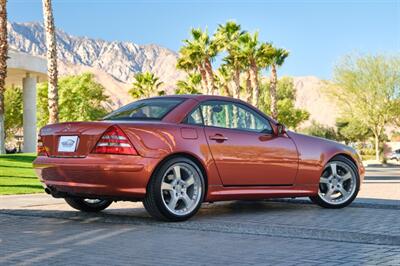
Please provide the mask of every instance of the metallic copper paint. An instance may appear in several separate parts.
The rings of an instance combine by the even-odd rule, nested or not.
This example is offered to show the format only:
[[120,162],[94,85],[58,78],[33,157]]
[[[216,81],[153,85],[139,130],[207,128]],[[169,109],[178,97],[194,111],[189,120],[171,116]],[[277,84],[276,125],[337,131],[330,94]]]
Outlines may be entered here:
[[211,139],[207,139],[213,157],[224,185],[228,186],[245,185],[289,185],[293,184],[297,173],[298,161],[297,150],[292,140],[285,135],[281,136],[269,135],[258,133],[247,132],[240,130],[225,129],[210,127],[205,127],[206,136],[220,135],[229,138],[225,141],[220,141]]
[[[263,115],[253,107],[239,100],[218,96],[192,95],[188,96],[175,96],[187,99],[164,117],[162,121],[112,121],[63,123],[46,126],[39,133],[50,157],[40,156],[33,163],[40,180],[46,185],[71,195],[103,196],[121,198],[141,199],[145,196],[147,184],[156,167],[165,159],[176,154],[186,154],[192,156],[205,171],[207,184],[205,201],[212,201],[242,199],[259,199],[275,197],[290,197],[314,195],[318,193],[318,182],[324,166],[334,155],[343,154],[352,159],[357,165],[361,179],[364,179],[364,168],[353,150],[339,143],[290,132],[280,136],[194,125],[180,124],[186,115],[202,101],[219,99],[243,103]],[[126,134],[138,152],[140,156],[91,154],[92,149],[106,129],[113,125],[118,125]],[[80,141],[77,151],[73,154],[57,153],[58,138],[62,135],[79,135]],[[227,141],[220,142],[208,138],[216,133],[229,137]],[[268,117],[274,130],[276,122]]]

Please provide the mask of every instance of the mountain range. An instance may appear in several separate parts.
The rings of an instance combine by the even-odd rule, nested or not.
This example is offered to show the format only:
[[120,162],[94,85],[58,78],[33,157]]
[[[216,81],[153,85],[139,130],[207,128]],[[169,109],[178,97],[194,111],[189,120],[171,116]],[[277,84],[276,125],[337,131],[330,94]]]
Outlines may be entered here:
[[[59,63],[59,71],[60,75],[69,75],[87,71],[94,73],[99,82],[105,86],[115,105],[119,106],[128,102],[130,98],[127,92],[133,81],[135,73],[149,71],[153,73],[163,81],[167,91],[172,90],[177,80],[185,77],[184,73],[177,71],[175,67],[177,58],[177,53],[163,47],[154,44],[146,45],[140,45],[130,42],[110,42],[98,39],[97,40],[84,37],[72,36],[58,29],[56,32],[57,48]],[[28,23],[8,23],[9,41],[10,48],[23,52],[39,56],[46,56],[46,50],[44,29],[43,24],[36,22],[30,22]]]
[[[155,44],[139,45],[132,42],[108,41],[83,37],[72,36],[61,30],[57,30],[56,33],[59,70],[60,75],[72,75],[84,72],[92,72],[97,80],[106,88],[106,94],[110,96],[113,109],[131,101],[128,91],[133,81],[135,73],[149,71],[153,73],[163,81],[166,91],[172,92],[178,79],[184,79],[185,74],[176,68],[177,53],[171,50]],[[296,105],[309,111],[312,119],[329,126],[334,125],[338,111],[336,106],[322,93],[323,81],[313,76],[293,77],[297,95]],[[37,22],[22,23],[10,22],[8,26],[10,48],[22,52],[38,56],[46,56],[45,36],[43,25]]]

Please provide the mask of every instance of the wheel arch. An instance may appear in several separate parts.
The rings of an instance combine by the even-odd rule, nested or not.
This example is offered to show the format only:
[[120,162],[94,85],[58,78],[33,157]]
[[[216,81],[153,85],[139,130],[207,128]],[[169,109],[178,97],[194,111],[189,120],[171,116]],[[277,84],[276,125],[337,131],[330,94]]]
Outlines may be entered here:
[[343,157],[351,161],[356,169],[358,173],[359,170],[358,167],[356,160],[353,157],[348,154],[344,153],[338,153],[331,157],[328,161],[329,162],[333,160],[338,157]]

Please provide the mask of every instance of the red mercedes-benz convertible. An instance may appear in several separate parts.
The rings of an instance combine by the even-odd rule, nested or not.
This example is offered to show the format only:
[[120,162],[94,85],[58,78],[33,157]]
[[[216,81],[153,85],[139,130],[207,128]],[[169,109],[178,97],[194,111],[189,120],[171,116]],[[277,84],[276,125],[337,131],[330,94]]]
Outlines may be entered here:
[[248,199],[262,199],[280,197],[301,197],[308,196],[318,205],[329,208],[341,208],[351,203],[357,195],[365,172],[359,157],[354,149],[338,143],[285,130],[283,126],[245,102],[227,97],[198,95],[157,97],[133,102],[107,115],[102,121],[61,123],[43,127],[40,131],[38,143],[38,157],[34,162],[34,166],[47,192],[56,197],[63,197],[69,205],[81,211],[96,212],[106,208],[114,201],[124,200],[133,201],[143,201],[145,207],[152,216],[163,220],[178,221],[188,219],[196,213],[203,202]]

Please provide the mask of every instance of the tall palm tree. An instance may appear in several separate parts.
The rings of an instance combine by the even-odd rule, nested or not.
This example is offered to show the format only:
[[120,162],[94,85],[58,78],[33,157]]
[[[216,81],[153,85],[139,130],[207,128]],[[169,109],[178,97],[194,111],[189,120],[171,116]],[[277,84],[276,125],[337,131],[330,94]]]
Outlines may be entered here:
[[7,30],[7,19],[6,4],[7,0],[0,0],[0,154],[5,154],[5,139],[4,116],[4,101],[5,85],[5,81],[7,74],[7,59],[8,53]]
[[258,39],[258,32],[255,32],[253,35],[246,33],[240,36],[239,41],[240,46],[243,54],[243,58],[246,69],[247,76],[246,83],[247,84],[246,88],[248,97],[247,101],[251,101],[254,106],[258,106],[259,90],[259,84],[258,77],[260,61],[259,59],[261,55],[259,42]]
[[203,93],[207,93],[208,88],[207,75],[206,71],[204,68],[203,64],[196,58],[192,55],[191,47],[190,47],[185,46],[180,49],[176,67],[179,69],[183,70],[189,74],[190,75],[191,74],[200,73],[201,79],[201,83],[202,91]]
[[244,55],[240,49],[238,48],[239,49],[235,50],[234,54],[229,54],[223,58],[223,65],[224,65],[228,66],[231,72],[231,80],[233,81],[233,85],[232,96],[239,99],[241,98],[241,88],[242,88],[240,83],[241,79],[241,74],[246,68],[246,64],[244,59]]
[[263,46],[264,51],[263,52],[266,56],[266,62],[265,64],[271,68],[270,81],[270,86],[271,108],[271,114],[274,119],[277,119],[278,112],[277,109],[277,94],[276,90],[277,86],[277,67],[282,66],[285,60],[289,55],[288,51],[282,48],[275,48],[272,44],[268,43]]
[[215,76],[215,79],[217,87],[221,89],[221,93],[226,96],[232,97],[232,93],[229,87],[229,85],[232,79],[233,72],[230,66],[226,64],[222,64],[218,69]]
[[178,80],[176,84],[177,85],[177,89],[175,90],[175,94],[199,94],[200,92],[201,86],[201,75],[196,73],[191,73],[187,76],[187,80]]
[[238,41],[239,37],[245,33],[245,31],[242,31],[240,25],[233,21],[229,21],[224,24],[219,24],[216,32],[214,35],[214,40],[217,46],[221,49],[225,49],[229,52],[235,49]]
[[228,64],[230,64],[233,69],[233,79],[235,86],[233,96],[240,99],[240,74],[242,70],[243,64],[242,65],[243,57],[242,59],[243,54],[241,53],[240,46],[238,41],[241,35],[242,35],[246,32],[241,31],[241,26],[235,22],[229,21],[223,25],[219,25],[215,34],[214,35],[214,41],[216,44],[218,50],[224,50],[229,54],[223,60]]
[[59,119],[58,118],[58,81],[57,58],[57,52],[55,31],[55,27],[51,0],[43,0],[42,2],[43,6],[44,22],[46,37],[47,55],[48,77],[48,95],[49,117],[49,124],[57,123]]
[[159,78],[157,77],[152,73],[148,72],[143,72],[145,73],[137,73],[134,78],[135,78],[135,82],[132,84],[132,88],[129,91],[129,92],[133,98],[137,99],[142,98],[146,98],[157,95],[164,95],[165,93],[164,91],[160,90],[159,89],[163,82],[159,81]]
[[218,51],[216,46],[213,40],[209,36],[207,30],[203,31],[198,28],[191,30],[191,39],[184,40],[184,46],[180,50],[180,52],[177,67],[186,71],[196,71],[200,72],[202,79],[203,88],[207,94],[214,94],[215,90],[214,77],[212,66],[212,62]]

